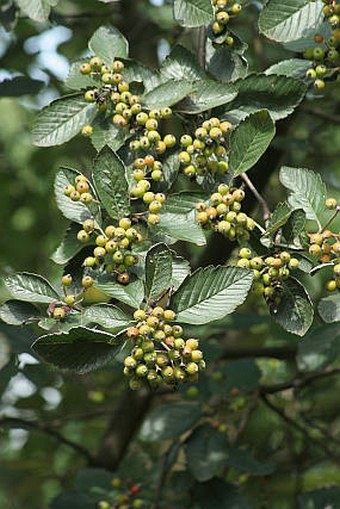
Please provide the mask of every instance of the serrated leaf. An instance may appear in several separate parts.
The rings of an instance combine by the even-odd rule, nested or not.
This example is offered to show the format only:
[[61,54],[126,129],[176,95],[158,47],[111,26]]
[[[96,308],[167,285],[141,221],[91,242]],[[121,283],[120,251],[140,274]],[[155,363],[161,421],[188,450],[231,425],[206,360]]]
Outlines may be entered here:
[[167,404],[157,408],[147,416],[142,425],[139,435],[140,439],[146,442],[155,442],[161,440],[165,440],[177,438],[187,431],[191,429],[202,416],[200,406],[194,403],[167,403]]
[[198,201],[206,201],[209,197],[209,193],[202,193],[188,192],[184,191],[179,193],[168,196],[164,206],[164,210],[172,214],[190,214],[195,210],[195,206]]
[[274,305],[270,306],[270,312],[273,318],[287,331],[300,336],[304,336],[312,324],[314,315],[313,305],[307,292],[301,283],[294,278],[290,278],[282,282],[284,290],[282,294],[280,303],[276,306]]
[[322,10],[323,4],[321,0],[312,1],[310,0],[270,0],[265,6],[261,12],[259,18],[259,29],[265,36],[275,41],[284,43],[297,40],[307,36],[309,32],[315,33],[323,20],[323,15]]
[[190,27],[195,27],[207,24],[213,19],[213,9],[212,5],[211,0],[175,0],[174,5],[174,17],[179,24],[183,26]]
[[37,94],[41,89],[44,85],[44,81],[37,80],[24,76],[17,76],[12,78],[4,80],[0,82],[0,97],[18,97],[29,94]]
[[232,132],[230,139],[230,156],[229,160],[230,172],[233,177],[236,177],[250,169],[259,160],[270,144],[275,134],[275,125],[268,111],[262,110],[252,114],[243,120]]
[[315,328],[308,333],[298,345],[298,349],[296,359],[299,370],[304,371],[312,371],[320,369],[335,361],[338,357],[340,352],[340,327],[336,324],[331,324],[327,325],[322,325]]
[[15,0],[18,5],[27,16],[34,21],[41,22],[46,21],[48,18],[50,13],[51,7],[57,5],[58,0]]
[[162,163],[163,167],[162,168],[163,178],[157,185],[157,191],[162,192],[167,192],[172,186],[176,180],[180,167],[180,163],[178,159],[178,155],[177,151],[167,155],[162,159]]
[[126,329],[134,323],[131,316],[126,313],[119,308],[113,305],[109,304],[98,304],[87,307],[84,312],[83,317],[84,322],[89,324],[92,323],[97,324],[106,329],[110,329],[110,332],[114,334]]
[[252,74],[233,83],[239,91],[238,95],[234,101],[228,105],[228,115],[233,116],[237,119],[243,119],[249,114],[264,109],[268,110],[273,120],[283,119],[292,113],[297,105],[301,102],[307,89],[306,85],[300,81],[290,77],[274,75],[267,76],[263,74]]
[[318,305],[318,310],[320,315],[324,322],[329,323],[336,322],[340,322],[340,294],[338,293],[321,299]]
[[54,101],[40,112],[36,117],[32,132],[33,136],[33,143],[38,146],[51,146],[63,144],[71,139],[79,133],[84,125],[90,124],[98,112],[95,104],[86,102],[82,94],[72,94],[74,95],[65,96]]
[[109,25],[99,27],[92,36],[88,44],[89,48],[94,54],[102,59],[106,65],[111,65],[114,59],[119,58],[127,58],[129,50],[128,42],[118,29],[110,25]]
[[73,258],[79,251],[83,249],[84,245],[78,241],[77,236],[78,231],[79,233],[79,227],[76,223],[72,223],[67,229],[64,235],[63,239],[58,247],[51,256],[51,260],[58,264],[64,265]]
[[233,267],[210,267],[199,269],[191,275],[187,277],[183,283],[172,297],[170,306],[176,313],[176,320],[180,322],[192,324],[203,324],[220,319],[234,311],[239,305],[243,303],[250,289],[254,275],[249,271]]
[[146,258],[145,272],[146,282],[146,295],[151,299],[156,299],[162,292],[170,287],[172,275],[172,256],[170,251],[166,244],[160,243],[153,246],[148,252]]
[[50,303],[59,300],[59,295],[47,280],[41,276],[25,272],[17,273],[9,276],[4,279],[4,283],[6,287],[10,292],[12,297],[17,300],[22,301],[40,303]]
[[180,256],[176,255],[176,253],[172,252],[172,272],[171,285],[176,291],[187,276],[190,274],[191,270],[189,262],[184,258]]
[[66,78],[64,82],[65,87],[75,90],[90,88],[94,88],[101,85],[101,81],[92,74],[82,74],[80,71],[80,67],[82,63],[87,63],[88,59],[86,60],[82,59],[76,61],[71,64]]
[[135,309],[139,307],[144,297],[144,286],[142,281],[138,279],[138,280],[132,282],[125,286],[118,283],[107,281],[96,281],[94,284],[95,288],[97,288],[102,291],[107,295],[115,299],[120,302],[124,303]]
[[32,348],[44,361],[53,365],[61,369],[71,370],[81,374],[89,372],[102,366],[114,358],[120,350],[120,346],[109,344],[114,342],[115,336],[109,333],[84,327],[74,328],[67,332],[48,334],[40,337],[33,343]]
[[[58,208],[66,218],[74,222],[81,224],[88,218],[93,216],[96,220],[100,220],[100,210],[99,205],[93,202],[87,205],[79,201],[72,201],[69,197],[64,195],[64,190],[65,186],[70,184],[75,185],[75,177],[81,173],[71,168],[60,168],[56,175],[54,186],[55,196]],[[91,193],[95,196],[95,190],[91,187]]]
[[293,211],[286,202],[279,202],[276,206],[269,220],[268,225],[264,234],[265,237],[269,236],[273,234],[285,224],[286,224],[290,217]]
[[242,471],[254,475],[269,475],[275,470],[275,466],[271,464],[267,463],[263,463],[258,461],[246,450],[241,449],[233,447],[228,448],[228,455],[227,462],[228,466],[229,466],[242,472]]
[[292,208],[302,208],[306,214],[307,219],[319,221],[324,209],[324,205],[326,197],[326,188],[324,183],[323,183],[320,175],[310,170],[303,168],[294,168],[285,166],[280,169],[279,177],[281,182],[290,192],[288,201]]
[[160,215],[160,224],[152,229],[152,233],[155,239],[157,239],[157,235],[169,237],[169,242],[174,242],[180,240],[193,243],[199,246],[205,245],[206,241],[204,233],[202,229],[193,219],[189,219],[188,215],[182,214],[174,214],[165,212]]
[[209,424],[206,424],[196,428],[185,443],[185,451],[189,470],[197,481],[202,482],[209,480],[221,473],[227,463],[228,451],[228,440],[226,434],[221,433]]
[[123,163],[120,159],[109,147],[105,146],[100,152],[94,162],[93,173],[93,178],[99,197],[109,216],[115,220],[119,219],[130,214],[130,205],[128,185],[125,175],[125,167]]
[[[215,78],[224,83],[233,82],[246,76],[248,71],[248,63],[242,51],[235,51],[234,44],[232,49],[224,46],[215,50],[210,41],[207,43],[208,61],[208,70]],[[233,35],[233,37],[237,45],[237,37]],[[244,48],[248,48],[246,44]]]
[[306,75],[306,71],[310,68],[312,64],[309,60],[294,58],[292,59],[284,60],[273,65],[266,69],[265,75],[272,75],[272,74],[288,76],[293,78],[304,79]]
[[288,244],[293,244],[297,246],[297,247],[301,247],[301,243],[299,239],[300,235],[304,230],[306,221],[306,216],[305,212],[301,209],[296,209],[292,211],[292,212],[288,220],[284,226],[282,232],[285,239]]
[[143,104],[148,108],[160,108],[174,105],[186,97],[190,93],[196,88],[193,83],[188,81],[180,80],[173,80],[173,79],[159,85],[153,89],[143,94],[142,99]]
[[203,81],[195,81],[195,91],[190,94],[176,109],[181,112],[195,114],[200,113],[219,106],[229,103],[236,97],[238,92],[233,85],[226,85],[210,80]]
[[16,300],[9,300],[0,306],[0,320],[1,320],[8,324],[17,326],[22,325],[32,319],[38,319],[39,313],[38,309],[29,302],[24,302]]
[[92,125],[93,131],[90,137],[90,140],[95,149],[99,152],[107,145],[110,149],[114,151],[118,151],[124,144],[127,139],[131,136],[130,132],[128,128],[120,128],[115,126],[112,121],[112,117],[104,118],[98,116],[95,120]]
[[182,46],[177,44],[166,58],[162,64],[160,71],[162,78],[195,81],[205,79],[205,73],[201,68],[194,54]]

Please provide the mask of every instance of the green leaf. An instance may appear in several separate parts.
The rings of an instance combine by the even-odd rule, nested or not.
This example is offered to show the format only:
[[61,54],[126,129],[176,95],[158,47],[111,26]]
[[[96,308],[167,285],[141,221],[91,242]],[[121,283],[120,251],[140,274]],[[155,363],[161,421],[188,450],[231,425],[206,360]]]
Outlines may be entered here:
[[81,59],[76,61],[71,64],[69,69],[68,74],[64,82],[65,87],[75,90],[98,87],[101,83],[100,79],[96,78],[93,74],[82,74],[80,71],[80,67],[82,63],[87,63],[89,59]]
[[299,505],[299,509],[337,509],[340,505],[340,487],[330,487],[306,492],[302,494],[298,497]]
[[41,89],[44,85],[44,81],[35,80],[31,78],[24,76],[17,76],[12,78],[4,80],[0,82],[0,97],[19,97],[24,95],[33,94],[37,94]]
[[171,285],[176,291],[187,276],[190,274],[191,270],[189,262],[184,258],[180,256],[173,252],[172,253],[172,274]]
[[321,299],[318,305],[318,310],[320,315],[324,322],[329,323],[336,322],[340,322],[340,294],[338,293]]
[[166,244],[160,243],[153,246],[148,252],[146,258],[145,274],[146,278],[146,295],[151,299],[156,299],[165,290],[170,288],[172,275],[172,256],[170,251]]
[[312,64],[309,60],[294,58],[293,59],[283,60],[273,65],[266,69],[265,75],[271,75],[273,74],[286,76],[299,79],[305,79],[306,71],[310,68]]
[[162,64],[160,71],[162,78],[178,80],[182,80],[195,81],[205,79],[205,73],[201,68],[197,60],[195,55],[181,45],[176,45],[171,52],[166,58]]
[[17,273],[9,276],[4,279],[4,283],[14,299],[21,301],[40,303],[50,303],[59,300],[59,295],[46,279],[38,275],[25,272]]
[[227,462],[228,452],[228,442],[226,434],[214,429],[209,423],[196,428],[185,443],[185,451],[189,470],[196,480],[202,482],[212,479],[215,476],[221,474]]
[[81,327],[71,329],[69,332],[64,332],[49,334],[39,337],[32,345],[33,350],[45,361],[61,369],[71,370],[81,374],[89,372],[102,366],[108,362],[116,356],[120,350],[120,346],[109,344],[115,342],[115,336],[102,331]]
[[298,345],[298,350],[296,358],[299,370],[304,371],[312,371],[320,369],[337,360],[340,352],[340,332],[338,324],[320,325],[309,332]]
[[[56,175],[54,186],[55,196],[58,207],[66,218],[74,222],[81,224],[88,218],[93,216],[96,220],[100,220],[100,209],[98,205],[99,204],[91,203],[87,205],[79,201],[72,201],[69,197],[64,195],[64,190],[65,186],[70,184],[75,185],[75,177],[80,174],[78,171],[70,168],[60,168]],[[95,192],[91,185],[91,192],[95,197]]]
[[270,308],[270,312],[273,318],[287,331],[300,336],[304,336],[312,324],[314,313],[313,306],[307,292],[300,282],[294,278],[290,278],[282,282],[284,290],[281,296],[281,300],[277,307],[273,305]]
[[227,363],[222,370],[225,378],[224,383],[225,390],[229,392],[235,387],[244,392],[254,391],[258,386],[262,374],[260,369],[254,360],[255,359],[238,359]]
[[84,125],[90,124],[98,112],[95,104],[86,102],[82,94],[73,94],[55,100],[41,111],[37,116],[33,128],[33,143],[38,146],[51,146],[63,144],[71,139],[79,133]]
[[190,27],[195,27],[207,24],[213,19],[213,9],[212,5],[211,0],[175,0],[174,5],[174,17],[179,24],[183,26]]
[[111,334],[115,334],[126,329],[134,323],[131,316],[126,313],[119,308],[113,305],[109,304],[96,304],[98,305],[93,305],[86,308],[83,315],[83,318],[86,324],[90,324],[92,323],[97,324],[106,329],[110,329]]
[[302,208],[306,214],[307,219],[319,221],[324,211],[324,205],[326,197],[326,188],[324,183],[323,183],[320,175],[310,170],[303,168],[294,168],[285,166],[280,169],[279,177],[281,182],[290,192],[288,201],[292,208]]
[[155,442],[161,440],[167,440],[177,438],[190,429],[198,422],[202,415],[200,405],[193,403],[168,403],[157,408],[147,416],[142,425],[139,435],[140,439],[146,442]]
[[252,509],[242,494],[238,492],[237,488],[231,484],[226,483],[219,479],[213,479],[205,483],[197,483],[193,488],[195,508],[200,509]]
[[267,475],[271,474],[275,470],[275,466],[271,464],[267,463],[263,463],[256,460],[247,450],[243,450],[238,448],[231,447],[228,451],[228,455],[227,462],[228,466],[229,466],[242,472],[242,471],[254,475]]
[[99,56],[107,65],[111,65],[116,58],[124,58],[128,57],[129,48],[128,43],[124,36],[120,33],[118,29],[112,26],[108,25],[106,26],[102,26],[95,31],[90,40],[88,45],[90,50],[97,56]]
[[57,5],[59,0],[15,0],[18,6],[28,17],[34,21],[41,22],[47,21],[51,10],[51,7]]
[[175,80],[171,79],[159,85],[153,89],[143,94],[142,99],[143,104],[148,108],[160,108],[174,105],[183,99],[195,89],[195,85],[191,82],[182,80]]
[[79,251],[83,249],[84,245],[77,239],[77,233],[79,232],[79,228],[78,224],[72,223],[67,229],[65,233],[64,237],[62,241],[58,247],[51,256],[51,260],[58,264],[64,265],[73,258]]
[[[248,63],[246,59],[243,55],[243,51],[235,51],[235,48],[222,47],[215,50],[212,46],[212,44],[209,40],[207,47],[210,51],[211,57],[208,57],[208,70],[215,78],[224,83],[233,82],[246,76],[248,71]],[[233,35],[236,45],[238,39]],[[248,48],[246,44],[244,48]]]
[[269,236],[273,234],[285,224],[286,224],[290,217],[293,211],[286,202],[279,202],[276,206],[269,220],[264,236]]
[[268,111],[262,110],[252,114],[243,120],[232,132],[230,139],[230,155],[229,164],[231,169],[230,173],[234,177],[238,176],[251,168],[259,160],[270,144],[275,134],[275,125]]
[[183,283],[172,297],[170,306],[177,314],[177,321],[192,324],[203,324],[220,319],[234,311],[239,305],[243,303],[250,289],[253,278],[252,272],[233,267],[211,267],[201,268],[191,275],[187,277]]
[[167,240],[174,242],[178,240],[189,242],[191,242],[199,246],[205,245],[206,241],[204,233],[202,229],[193,219],[189,219],[188,215],[182,214],[174,214],[165,212],[160,215],[160,224],[153,228],[152,231],[155,239],[157,239],[157,234],[160,234],[160,240],[162,240],[162,236],[165,236]]
[[94,162],[93,173],[93,178],[99,197],[109,216],[115,220],[119,219],[130,214],[130,205],[128,185],[125,175],[125,167],[123,163],[115,153],[110,148],[106,146],[100,152]]
[[195,82],[195,90],[176,108],[179,112],[197,114],[216,107],[221,106],[230,102],[237,96],[237,89],[232,85],[226,85],[210,80],[206,80],[204,81]]
[[114,125],[111,117],[106,118],[102,116],[98,116],[92,124],[93,130],[90,140],[97,152],[101,151],[104,147],[106,145],[114,151],[118,151],[124,144],[125,142],[131,135],[128,128],[119,128]]
[[185,191],[178,193],[174,194],[167,197],[165,204],[164,210],[169,213],[174,214],[185,214],[190,215],[190,219],[195,210],[195,206],[198,201],[206,201],[209,197],[208,193],[187,192]]
[[178,175],[180,167],[180,163],[178,159],[178,151],[166,155],[162,160],[162,164],[163,166],[162,170],[163,174],[163,178],[158,184],[157,191],[164,192],[168,192],[174,183]]
[[8,324],[17,326],[22,325],[32,319],[38,319],[39,312],[35,306],[28,302],[24,302],[16,300],[9,300],[0,306],[0,320],[1,320]]
[[242,119],[249,114],[264,109],[268,110],[273,120],[283,119],[292,113],[304,97],[307,87],[305,84],[298,80],[284,76],[256,74],[252,74],[233,83],[240,92],[234,101],[228,105],[228,116],[233,116],[237,119]]
[[105,280],[97,281],[94,284],[95,288],[97,288],[102,291],[107,295],[115,299],[120,302],[124,303],[134,308],[139,308],[140,305],[144,297],[144,286],[142,281],[138,279],[137,281],[132,282],[125,286],[115,282],[111,281],[106,282]]
[[323,3],[319,0],[314,1],[308,0],[270,0],[265,6],[261,12],[259,18],[259,29],[265,36],[278,42],[284,43],[297,40],[306,37],[309,32],[316,32],[323,19],[323,15],[322,11]]
[[297,246],[297,247],[301,247],[301,243],[299,238],[301,233],[304,231],[305,227],[306,220],[306,216],[305,212],[301,209],[296,209],[292,211],[292,212],[288,220],[284,226],[282,232],[285,239],[288,244],[293,244]]

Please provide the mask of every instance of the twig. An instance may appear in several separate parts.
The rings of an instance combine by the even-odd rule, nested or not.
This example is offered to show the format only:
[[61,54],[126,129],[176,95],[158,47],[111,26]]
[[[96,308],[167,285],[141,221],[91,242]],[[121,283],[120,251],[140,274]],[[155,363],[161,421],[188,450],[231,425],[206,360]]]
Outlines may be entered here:
[[336,115],[326,112],[321,109],[317,108],[313,108],[309,106],[304,106],[301,110],[305,112],[319,117],[332,122],[340,124],[340,117]]
[[252,348],[234,348],[224,349],[221,359],[234,359],[251,357],[262,358],[290,359],[294,359],[296,355],[297,350],[295,346],[285,346],[281,347],[274,347]]
[[340,211],[340,205],[338,205],[335,210],[331,217],[329,219],[326,223],[322,228],[320,232],[321,233],[323,233],[335,218]]
[[268,220],[271,214],[269,207],[266,201],[261,195],[256,188],[246,173],[242,173],[241,176],[245,183],[252,192],[262,207],[263,211],[263,218],[265,221]]
[[312,383],[317,380],[331,376],[340,375],[340,368],[334,368],[336,369],[322,371],[310,374],[300,378],[296,378],[290,381],[281,383],[279,384],[263,386],[260,387],[260,395],[273,394],[286,390],[291,389],[298,389],[306,386]]
[[71,448],[78,453],[83,456],[87,460],[90,465],[94,465],[95,463],[89,451],[82,446],[70,440],[62,435],[57,431],[44,424],[39,423],[35,421],[25,420],[21,418],[7,417],[2,417],[0,420],[0,426],[7,426],[17,428],[30,428],[44,433],[56,439],[61,443]]
[[174,442],[167,450],[164,456],[164,458],[162,464],[159,480],[156,491],[155,499],[155,503],[153,509],[159,509],[162,498],[163,489],[164,489],[167,477],[169,472],[167,466],[168,468],[168,464],[169,458],[175,446],[176,447],[178,442]]
[[198,60],[200,65],[203,70],[205,70],[205,59],[206,55],[205,55],[206,35],[206,31],[205,26],[203,26],[199,28],[198,39]]

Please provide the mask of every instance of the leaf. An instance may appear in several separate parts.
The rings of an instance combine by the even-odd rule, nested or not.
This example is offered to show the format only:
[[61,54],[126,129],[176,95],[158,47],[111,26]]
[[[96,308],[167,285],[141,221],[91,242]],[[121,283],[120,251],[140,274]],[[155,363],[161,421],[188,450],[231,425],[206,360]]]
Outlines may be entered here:
[[134,308],[139,308],[140,305],[144,297],[144,286],[142,280],[137,279],[137,280],[132,282],[125,286],[118,283],[112,282],[114,281],[106,282],[97,281],[94,283],[94,287],[102,291],[107,295],[113,298]]
[[4,283],[14,299],[21,301],[40,303],[50,303],[59,300],[59,295],[46,279],[38,275],[25,272],[17,273],[9,276],[4,279]]
[[6,79],[0,82],[0,97],[19,97],[24,95],[33,94],[37,94],[41,89],[44,85],[44,81],[37,80],[24,76],[15,76],[14,78]]
[[178,155],[177,151],[165,156],[162,160],[162,166],[163,179],[158,183],[157,191],[164,192],[168,192],[174,183],[178,175],[180,167],[180,163],[178,159]]
[[279,229],[285,224],[286,224],[290,217],[293,211],[286,202],[279,202],[276,206],[269,220],[268,225],[264,234],[264,236],[269,236],[274,233]]
[[283,236],[288,244],[294,244],[301,248],[301,243],[299,239],[300,235],[304,230],[306,221],[306,216],[305,212],[301,209],[296,209],[292,211],[290,216],[288,220],[285,224],[282,231]]
[[160,215],[160,224],[152,229],[155,238],[157,238],[157,233],[170,237],[170,242],[180,240],[193,243],[199,246],[205,245],[206,241],[204,233],[201,227],[192,219],[190,220],[187,215],[181,214],[174,214],[165,212]]
[[118,157],[110,148],[106,146],[100,152],[94,162],[93,173],[93,178],[99,197],[109,216],[115,220],[119,219],[130,214],[130,205],[128,185],[125,175],[125,167],[123,163]]
[[170,307],[177,313],[176,321],[191,324],[203,324],[220,319],[234,311],[239,305],[243,303],[250,289],[254,275],[249,271],[237,268],[224,266],[216,267],[211,267],[201,268],[185,279],[183,283],[172,297]]
[[286,76],[299,79],[305,79],[306,71],[310,68],[312,64],[309,60],[294,58],[293,59],[283,60],[273,65],[266,69],[265,75],[271,75],[273,74]]
[[16,0],[17,4],[28,17],[34,21],[40,22],[47,21],[50,13],[51,7],[56,5],[58,2],[58,0]]
[[260,369],[253,359],[239,359],[228,362],[223,368],[222,371],[225,377],[224,384],[225,389],[228,393],[235,387],[244,392],[249,392],[257,389],[262,374]]
[[320,300],[318,306],[318,310],[320,315],[324,322],[329,323],[336,322],[340,321],[340,295],[338,292],[337,294],[331,295]]
[[32,130],[33,138],[33,143],[37,146],[51,146],[63,144],[71,139],[79,133],[84,125],[90,124],[96,115],[97,111],[95,104],[86,102],[82,94],[72,94],[55,100],[42,110],[37,116]]
[[297,40],[306,37],[309,32],[316,32],[323,19],[322,9],[323,3],[319,0],[315,1],[307,0],[270,0],[265,6],[261,12],[259,18],[259,29],[265,36],[278,42],[284,43]]
[[112,151],[117,151],[123,146],[125,142],[131,135],[128,128],[119,128],[114,125],[111,117],[107,118],[103,118],[102,116],[98,116],[92,124],[93,130],[90,140],[97,152],[101,151],[106,144]]
[[170,288],[172,275],[172,256],[170,251],[166,244],[160,243],[151,247],[146,256],[145,274],[146,280],[146,296],[152,299],[156,299],[166,289]]
[[174,17],[177,22],[181,25],[187,27],[195,27],[207,24],[213,19],[213,9],[212,5],[211,0],[174,0]]
[[284,76],[256,74],[252,74],[233,83],[240,92],[233,102],[228,105],[228,115],[234,116],[238,119],[242,119],[249,114],[264,109],[268,110],[274,121],[285,118],[293,112],[303,98],[307,89],[306,85],[298,80]]
[[227,463],[229,466],[242,472],[242,471],[254,475],[267,475],[272,474],[276,467],[272,464],[259,462],[251,455],[249,451],[237,448],[231,447],[228,450],[228,454]]
[[320,369],[335,361],[338,357],[340,352],[340,330],[338,324],[332,324],[324,325],[324,324],[315,328],[308,333],[298,345],[298,349],[296,359],[299,370],[304,371],[312,371]]
[[294,168],[285,166],[280,169],[279,177],[281,182],[290,192],[288,199],[290,206],[295,209],[299,208],[303,209],[306,214],[307,219],[319,221],[324,211],[324,205],[326,197],[326,188],[324,183],[323,183],[320,175],[310,170],[303,168]]
[[230,172],[233,177],[236,177],[250,169],[259,160],[270,144],[275,134],[275,125],[268,111],[262,110],[252,114],[243,120],[232,132],[230,139],[230,156],[229,160]]
[[98,87],[101,83],[99,78],[98,80],[93,74],[82,74],[80,71],[80,67],[82,63],[87,63],[89,59],[81,59],[76,61],[71,64],[66,78],[64,82],[65,87],[75,90]]
[[171,51],[162,64],[160,71],[162,78],[178,80],[184,80],[195,81],[205,79],[205,73],[201,68],[196,58],[196,56],[187,49],[180,45],[176,45]]
[[40,313],[35,306],[28,302],[24,302],[16,300],[9,300],[0,306],[0,320],[1,320],[8,324],[17,326],[22,325],[32,319],[37,319]]
[[143,94],[142,99],[143,104],[148,108],[162,108],[167,106],[171,106],[177,103],[186,97],[190,93],[195,89],[194,84],[188,81],[180,80],[175,80],[171,79],[159,85],[153,89]]
[[195,508],[200,509],[251,509],[249,504],[242,494],[238,492],[237,488],[231,484],[226,483],[219,479],[213,479],[205,483],[197,483],[193,488]]
[[190,273],[191,270],[189,262],[184,258],[175,254],[177,253],[172,252],[172,274],[171,285],[176,291],[184,280]]
[[119,308],[113,305],[109,304],[98,304],[87,307],[84,312],[83,317],[84,321],[88,324],[92,323],[97,324],[104,328],[109,329],[112,334],[115,334],[131,326],[133,323],[132,317],[123,311]]
[[106,332],[81,327],[71,329],[69,332],[62,332],[44,335],[40,337],[33,343],[32,348],[43,360],[61,369],[71,370],[81,374],[94,370],[102,366],[114,358],[120,350],[120,346],[109,344],[116,341],[114,336]]
[[216,107],[221,106],[230,102],[237,96],[237,91],[233,85],[226,85],[210,80],[195,82],[195,89],[176,109],[181,112],[186,113],[200,113]]
[[[100,220],[100,209],[97,203],[84,204],[80,201],[73,201],[67,196],[65,196],[64,191],[65,186],[70,184],[74,186],[76,176],[80,174],[78,171],[70,168],[60,168],[56,175],[54,186],[55,196],[58,208],[66,218],[74,222],[81,224],[88,218],[93,216],[95,220]],[[95,197],[95,192],[91,185],[91,192]]]
[[270,308],[270,312],[273,318],[287,331],[300,336],[304,336],[312,324],[314,313],[313,306],[307,292],[300,282],[294,278],[290,278],[282,282],[284,290],[281,296],[281,300],[277,307],[271,306]]
[[149,442],[154,442],[164,440],[174,439],[180,436],[184,433],[189,430],[198,422],[202,415],[201,410],[199,405],[195,403],[168,403],[157,408],[148,415],[144,421],[140,430],[139,437],[142,441]]
[[168,196],[165,205],[164,210],[172,214],[186,214],[191,216],[195,210],[195,206],[198,201],[206,201],[209,197],[209,193],[186,192],[184,191]]
[[185,450],[189,470],[196,480],[202,482],[209,480],[221,473],[227,462],[229,444],[225,433],[221,433],[213,428],[209,423],[196,428],[185,443]]
[[326,488],[305,492],[298,497],[299,509],[337,509],[340,505],[340,488],[337,486],[334,487]]
[[92,36],[88,44],[89,48],[95,55],[100,57],[106,65],[111,65],[116,58],[127,58],[128,56],[129,48],[128,43],[124,36],[120,33],[118,29],[110,25],[109,25],[99,27]]
[[79,233],[79,225],[72,222],[65,232],[64,238],[58,247],[51,256],[51,260],[58,264],[64,265],[73,258],[79,251],[83,249],[84,245],[78,241],[77,236],[78,231]]
[[[235,81],[246,76],[248,71],[248,63],[245,57],[234,50],[234,45],[232,49],[227,47],[218,48],[215,50],[211,45],[211,56],[208,60],[208,71],[218,80],[226,83]],[[208,43],[208,48],[210,47],[211,43]],[[234,34],[233,36],[235,41]]]

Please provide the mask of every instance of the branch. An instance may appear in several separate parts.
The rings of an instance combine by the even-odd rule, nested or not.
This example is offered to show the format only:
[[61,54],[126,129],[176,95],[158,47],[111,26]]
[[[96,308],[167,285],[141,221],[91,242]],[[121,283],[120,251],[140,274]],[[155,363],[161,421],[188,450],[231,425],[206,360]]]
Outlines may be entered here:
[[261,195],[256,188],[246,173],[241,173],[241,177],[252,192],[262,207],[263,211],[263,217],[264,221],[268,220],[271,214],[269,207],[266,201]]
[[71,448],[86,459],[90,465],[94,465],[95,463],[91,455],[87,449],[63,436],[57,430],[51,429],[48,425],[42,424],[36,421],[24,420],[26,419],[11,417],[2,417],[0,420],[0,426],[15,428],[21,428],[23,429],[28,428],[42,432],[54,438],[63,444]]
[[340,116],[335,115],[324,111],[324,110],[318,108],[314,108],[310,106],[304,106],[301,110],[312,115],[314,115],[334,123],[340,124]]
[[287,360],[295,358],[297,350],[295,346],[287,346],[289,345],[281,347],[274,347],[252,348],[234,348],[224,349],[221,359],[234,359],[251,357],[260,358],[273,358]]
[[205,26],[203,26],[199,28],[198,39],[198,60],[200,65],[203,70],[205,70],[205,59],[206,55],[205,55],[206,35],[206,31]]
[[261,386],[260,391],[260,395],[273,394],[289,389],[299,389],[308,385],[312,383],[317,380],[331,376],[335,376],[340,374],[340,368],[336,368],[332,370],[327,370],[313,373],[300,378],[296,378],[290,381],[277,384],[273,385]]

